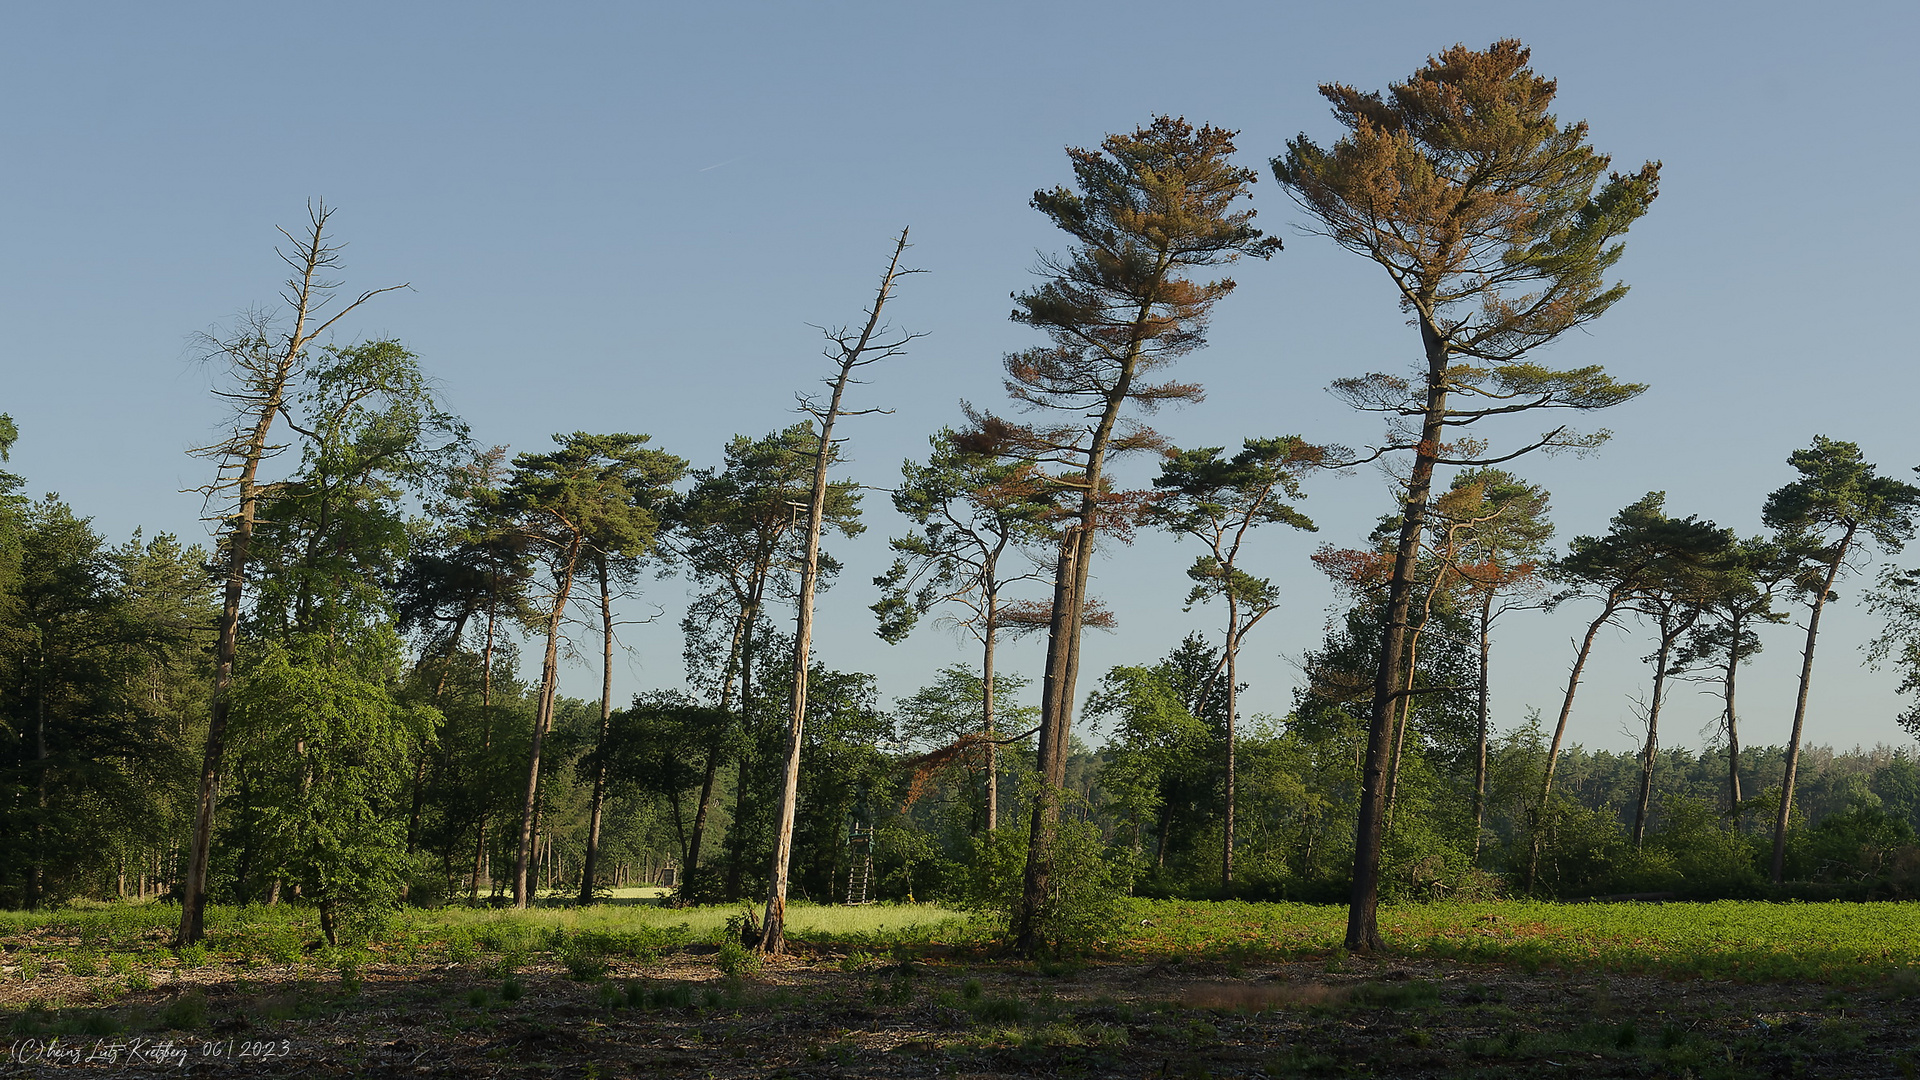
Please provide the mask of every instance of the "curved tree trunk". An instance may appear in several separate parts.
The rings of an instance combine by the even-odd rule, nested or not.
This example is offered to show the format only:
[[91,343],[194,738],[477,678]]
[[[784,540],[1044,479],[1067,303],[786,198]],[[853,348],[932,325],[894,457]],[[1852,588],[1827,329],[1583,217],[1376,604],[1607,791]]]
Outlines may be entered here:
[[[681,903],[695,895],[699,867],[718,770],[723,756],[726,733],[723,727],[716,726],[709,742],[690,840],[685,851],[676,890]],[[728,659],[724,668],[719,710],[724,715],[730,715],[736,666],[741,659],[744,618],[736,618]]]
[[1613,618],[1619,607],[1619,599],[1610,593],[1600,615],[1591,622],[1576,654],[1544,766],[1541,790],[1532,817],[1529,859],[1523,887],[1530,891],[1536,877],[1553,780],[1577,688],[1599,630]]
[[1807,706],[1820,618],[1858,526],[1850,526],[1842,538],[1828,567],[1820,591],[1812,601],[1794,714],[1788,745],[1772,846],[1770,875],[1775,885],[1783,883],[1786,833],[1789,821],[1802,735]]

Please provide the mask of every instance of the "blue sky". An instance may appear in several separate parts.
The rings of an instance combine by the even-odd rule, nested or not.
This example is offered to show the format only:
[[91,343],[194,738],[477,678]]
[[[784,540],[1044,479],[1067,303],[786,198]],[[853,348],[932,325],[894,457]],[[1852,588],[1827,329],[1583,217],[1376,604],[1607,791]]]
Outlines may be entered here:
[[[334,204],[351,287],[413,283],[349,319],[347,337],[396,336],[415,350],[482,441],[537,451],[554,431],[647,431],[659,446],[710,466],[727,439],[793,423],[793,396],[825,370],[814,328],[856,320],[899,228],[912,226],[916,267],[892,309],[900,326],[929,335],[858,394],[895,413],[848,422],[848,476],[883,488],[965,400],[1000,403],[998,358],[1037,339],[1006,319],[1009,295],[1060,242],[1026,198],[1069,177],[1062,151],[1168,113],[1239,130],[1244,162],[1259,169],[1293,134],[1336,135],[1315,85],[1329,80],[1380,89],[1444,46],[1518,36],[1619,168],[1663,159],[1663,193],[1618,268],[1634,293],[1605,318],[1552,348],[1555,365],[1601,364],[1653,391],[1601,419],[1617,436],[1597,458],[1528,460],[1515,468],[1551,489],[1561,538],[1603,530],[1609,514],[1650,490],[1666,490],[1670,509],[1755,533],[1764,494],[1792,479],[1784,458],[1818,433],[1859,442],[1884,471],[1903,476],[1920,458],[1907,416],[1920,380],[1904,323],[1920,273],[1914,266],[1916,139],[1907,54],[1920,23],[1910,5],[1509,4],[1098,4],[13,4],[0,14],[0,87],[6,92],[0,405],[23,429],[12,465],[37,492],[57,491],[114,539],[139,526],[204,538],[195,496],[207,464],[184,455],[220,417],[190,338],[275,295],[274,226],[298,223],[311,196]],[[1377,430],[1323,391],[1339,375],[1403,367],[1418,347],[1378,269],[1312,236],[1268,176],[1253,203],[1288,250],[1235,272],[1241,288],[1218,307],[1209,349],[1182,363],[1210,400],[1155,421],[1181,446],[1292,432],[1358,446]],[[1251,708],[1283,712],[1332,596],[1305,558],[1318,543],[1354,544],[1390,502],[1380,476],[1364,471],[1310,485],[1319,535],[1273,535],[1258,554],[1289,598],[1247,644]],[[879,674],[885,696],[903,696],[970,651],[934,627],[891,649],[871,636],[870,586],[901,523],[874,493],[866,537],[839,550],[849,570],[821,603],[823,661]],[[1190,550],[1151,536],[1096,567],[1122,628],[1091,639],[1084,672],[1156,658],[1213,613],[1180,611]],[[1826,625],[1809,738],[1843,746],[1900,740],[1893,678],[1861,670],[1858,647],[1874,629],[1853,585]],[[1501,723],[1556,706],[1581,611],[1515,618],[1501,634],[1495,702]],[[1626,747],[1639,739],[1627,697],[1642,684],[1644,633],[1606,637],[1572,734],[1590,746]],[[634,634],[621,692],[677,682],[679,582],[657,582],[633,614],[666,613]],[[1786,628],[1771,633],[1744,692],[1747,742],[1784,738],[1798,642]],[[1698,744],[1715,708],[1686,687],[1671,699],[1666,741]],[[563,692],[595,696],[598,673],[576,666]],[[1038,645],[1012,646],[1013,666],[1034,671]]]

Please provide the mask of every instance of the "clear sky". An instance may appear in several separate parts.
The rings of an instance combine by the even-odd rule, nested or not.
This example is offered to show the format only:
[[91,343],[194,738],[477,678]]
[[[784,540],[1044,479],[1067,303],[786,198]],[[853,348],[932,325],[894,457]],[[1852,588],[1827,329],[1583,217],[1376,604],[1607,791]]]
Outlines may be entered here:
[[[1061,241],[1026,199],[1070,177],[1062,151],[1167,113],[1238,130],[1245,164],[1261,169],[1294,133],[1338,134],[1315,85],[1334,80],[1377,90],[1448,45],[1519,36],[1560,89],[1558,114],[1591,122],[1593,143],[1624,169],[1663,159],[1663,192],[1618,266],[1632,296],[1546,357],[1559,366],[1599,363],[1653,391],[1599,420],[1617,436],[1596,458],[1521,461],[1513,468],[1551,489],[1561,538],[1602,531],[1610,514],[1651,489],[1668,492],[1668,509],[1755,533],[1764,496],[1793,477],[1784,458],[1818,433],[1858,442],[1884,472],[1904,477],[1920,458],[1909,416],[1920,382],[1910,338],[1917,145],[1910,75],[1920,11],[1909,4],[1257,3],[1099,3],[8,4],[0,15],[4,232],[0,247],[0,404],[23,432],[11,465],[37,493],[57,491],[115,541],[137,526],[205,538],[196,496],[209,464],[186,456],[220,417],[189,339],[276,295],[275,225],[297,225],[311,196],[335,205],[350,287],[413,283],[350,318],[347,337],[396,336],[417,352],[481,441],[538,451],[554,431],[638,431],[700,465],[716,464],[725,440],[794,423],[793,395],[825,371],[815,328],[858,319],[897,230],[912,226],[916,267],[891,310],[902,327],[930,335],[859,390],[855,404],[896,410],[847,422],[850,477],[883,488],[965,400],[1000,405],[999,357],[1039,339],[1007,320],[1008,296]],[[1361,446],[1378,430],[1323,391],[1339,375],[1404,368],[1418,346],[1378,268],[1313,236],[1267,174],[1253,203],[1288,250],[1235,272],[1242,287],[1218,307],[1209,347],[1179,369],[1211,397],[1156,423],[1180,445],[1234,445],[1243,437],[1287,433]],[[1299,675],[1292,661],[1319,640],[1331,594],[1306,559],[1319,542],[1354,545],[1391,502],[1380,475],[1316,478],[1305,506],[1322,530],[1263,541],[1255,570],[1276,576],[1288,599],[1246,645],[1251,711],[1285,711]],[[972,650],[931,625],[897,648],[871,636],[871,586],[902,523],[875,492],[865,538],[837,549],[848,570],[821,602],[820,658],[834,667],[877,672],[886,698],[905,695]],[[1180,611],[1192,551],[1151,536],[1099,563],[1096,584],[1122,625],[1089,641],[1085,682],[1113,663],[1151,662],[1215,613]],[[1855,579],[1822,636],[1809,740],[1843,746],[1902,741],[1893,677],[1863,671],[1859,646],[1874,630]],[[1556,708],[1582,610],[1508,622],[1495,657],[1497,721]],[[1639,740],[1629,698],[1643,684],[1644,631],[1606,636],[1571,737],[1620,749]],[[1747,678],[1744,741],[1784,740],[1799,644],[1793,628],[1776,628]],[[633,634],[621,692],[678,682],[680,582],[663,580],[631,612],[665,616]],[[1665,741],[1699,745],[1716,708],[1686,686],[1671,701]],[[598,673],[573,667],[562,692],[596,697]],[[1036,672],[1038,644],[1010,647],[1011,667]]]

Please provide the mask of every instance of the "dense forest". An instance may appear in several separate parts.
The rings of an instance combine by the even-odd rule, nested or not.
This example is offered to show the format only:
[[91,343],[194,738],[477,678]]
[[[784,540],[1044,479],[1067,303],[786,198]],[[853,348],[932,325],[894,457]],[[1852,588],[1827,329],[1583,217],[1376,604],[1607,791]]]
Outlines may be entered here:
[[[399,339],[354,339],[353,324],[389,290],[347,291],[331,209],[317,202],[280,249],[292,272],[277,303],[205,337],[223,435],[197,452],[211,544],[166,534],[102,537],[81,506],[20,496],[28,479],[0,471],[0,905],[38,909],[81,898],[168,899],[182,905],[181,941],[198,938],[205,902],[314,905],[330,938],[397,904],[530,904],[545,893],[587,904],[619,885],[671,882],[681,902],[765,901],[752,940],[777,950],[785,900],[936,899],[999,909],[1023,949],[1062,934],[1089,892],[1351,902],[1350,946],[1368,947],[1375,900],[1453,895],[1875,897],[1920,895],[1920,762],[1908,749],[1831,750],[1804,738],[1813,678],[1842,679],[1854,658],[1817,654],[1822,618],[1841,584],[1867,595],[1880,628],[1871,657],[1920,687],[1920,574],[1899,567],[1920,497],[1838,433],[1780,451],[1798,478],[1754,500],[1768,531],[1744,537],[1647,493],[1594,533],[1558,540],[1547,490],[1525,478],[1527,454],[1598,451],[1607,434],[1563,422],[1659,390],[1545,363],[1544,348],[1625,298],[1611,274],[1629,226],[1655,204],[1659,164],[1623,173],[1550,109],[1556,89],[1510,41],[1446,51],[1384,94],[1324,86],[1343,136],[1276,147],[1268,171],[1331,241],[1386,270],[1422,352],[1413,368],[1342,379],[1337,397],[1386,421],[1376,446],[1332,446],[1309,431],[1239,432],[1228,446],[1173,447],[1142,420],[1201,395],[1174,373],[1235,287],[1225,268],[1280,254],[1240,202],[1256,179],[1229,131],[1165,116],[1067,155],[1071,182],[1037,190],[1030,204],[1065,234],[1012,311],[1036,343],[1005,358],[1006,410],[967,404],[877,496],[834,469],[888,363],[915,346],[887,311],[911,248],[904,230],[857,321],[833,331],[797,423],[771,432],[724,433],[723,465],[702,469],[640,432],[572,433],[516,453],[451,415],[424,363]],[[1243,663],[1281,599],[1248,540],[1259,529],[1313,530],[1302,478],[1381,465],[1393,508],[1372,533],[1325,543],[1312,558],[1341,596],[1286,715],[1242,715]],[[1174,533],[1194,550],[1188,606],[1216,617],[1216,631],[1105,672],[1079,671],[1080,637],[1114,622],[1092,590],[1094,554],[1141,529]],[[810,639],[816,595],[844,605],[871,578],[876,651],[942,620],[979,648],[890,704],[853,657],[818,657]],[[1497,633],[1549,608],[1587,620],[1557,710],[1501,727],[1490,716]],[[613,700],[622,600],[666,577],[685,589],[684,684]],[[1588,752],[1577,743],[1584,666],[1610,627],[1646,652],[1638,753]],[[1742,744],[1740,678],[1755,663],[1792,665],[1800,689],[1786,746]],[[1717,740],[1700,753],[1662,744],[1661,707],[1680,687],[1709,689],[1723,705]],[[894,531],[891,566],[843,565],[832,545],[884,519]],[[995,647],[1021,635],[1047,643],[1038,681],[996,670]],[[0,454],[35,435],[31,411],[5,402]],[[1123,455],[1155,463],[1150,486],[1126,489],[1110,466]],[[1920,735],[1919,710],[1888,721],[1888,739]]]

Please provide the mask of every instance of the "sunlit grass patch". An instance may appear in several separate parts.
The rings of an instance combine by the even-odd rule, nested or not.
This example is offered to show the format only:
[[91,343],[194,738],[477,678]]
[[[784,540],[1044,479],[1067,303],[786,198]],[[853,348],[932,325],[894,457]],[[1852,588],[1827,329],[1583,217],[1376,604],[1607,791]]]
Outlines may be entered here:
[[[1530,971],[1551,967],[1673,974],[1758,981],[1805,979],[1838,982],[1891,980],[1920,969],[1920,905],[1889,903],[1782,904],[1751,901],[1651,904],[1568,904],[1538,901],[1450,902],[1382,907],[1378,920],[1396,955],[1508,965]],[[1347,914],[1344,907],[1230,902],[1134,901],[1127,935],[1112,944],[1111,954],[1152,958],[1170,955],[1242,962],[1263,956],[1278,960],[1338,957]]]

